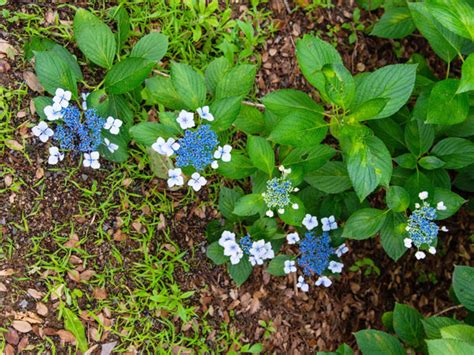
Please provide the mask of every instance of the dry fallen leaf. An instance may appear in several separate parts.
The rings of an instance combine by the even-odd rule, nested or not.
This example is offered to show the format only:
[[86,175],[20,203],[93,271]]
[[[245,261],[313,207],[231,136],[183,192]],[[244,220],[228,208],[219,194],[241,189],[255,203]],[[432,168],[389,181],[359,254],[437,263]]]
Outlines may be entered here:
[[84,281],[88,281],[97,273],[93,270],[86,270],[80,274],[80,279]]
[[93,289],[93,297],[98,300],[103,300],[107,298],[107,293],[105,289],[106,288],[101,288],[97,287]]
[[8,187],[12,185],[13,179],[11,175],[6,175],[4,178],[4,182],[6,187]]
[[132,226],[135,230],[136,231],[139,233],[140,233],[142,228],[142,224],[138,221],[134,221],[132,224]]
[[20,320],[16,320],[12,322],[12,326],[18,331],[22,333],[27,333],[31,331],[32,329],[31,324],[25,321]]
[[75,343],[76,341],[76,339],[72,333],[66,330],[59,330],[55,333],[60,337],[62,343]]
[[19,342],[19,336],[17,331],[12,328],[9,328],[7,333],[4,335],[5,339],[7,342],[8,343],[16,346]]
[[53,301],[58,299],[62,296],[62,292],[64,287],[64,284],[60,284],[51,294],[51,300],[53,300]]
[[115,340],[114,342],[106,343],[107,344],[102,344],[101,354],[99,355],[110,355],[117,344],[117,343]]
[[30,71],[27,71],[23,73],[23,77],[26,83],[30,89],[41,94],[44,90],[37,77],[34,73]]
[[24,149],[23,145],[21,145],[18,141],[14,140],[6,140],[5,143],[7,147],[13,150],[20,151],[22,151]]
[[76,282],[80,282],[81,279],[78,271],[76,270],[71,270],[67,272],[68,276],[71,280]]
[[33,298],[37,300],[41,299],[44,295],[43,293],[31,288],[27,290],[28,294]]
[[36,171],[35,176],[37,180],[38,178],[38,180],[42,178],[43,176],[44,178],[44,169],[42,167],[38,167],[38,169]]
[[15,355],[15,349],[12,345],[8,344],[7,344],[4,351],[5,355]]
[[3,276],[10,276],[14,274],[15,272],[15,270],[14,270],[10,268],[11,269],[8,269],[0,270],[0,277]]
[[6,285],[0,282],[0,292],[7,292],[7,287],[5,286]]
[[26,336],[22,338],[18,345],[18,349],[17,347],[18,352],[22,352],[27,347],[29,343],[29,339],[28,336]]
[[70,248],[74,248],[78,246],[79,242],[79,238],[77,234],[73,234],[69,240],[64,244],[65,247]]
[[18,53],[16,49],[6,41],[2,39],[0,39],[0,53],[2,53],[6,54],[8,58],[13,59]]
[[36,310],[38,314],[42,316],[46,316],[48,314],[48,310],[47,306],[43,303],[42,302],[38,302],[36,305]]

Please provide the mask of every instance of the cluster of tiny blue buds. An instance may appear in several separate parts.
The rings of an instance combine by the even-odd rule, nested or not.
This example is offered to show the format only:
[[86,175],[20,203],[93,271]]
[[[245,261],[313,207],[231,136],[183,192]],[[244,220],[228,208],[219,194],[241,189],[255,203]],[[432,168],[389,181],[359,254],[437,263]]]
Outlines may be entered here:
[[176,161],[176,167],[182,167],[193,166],[198,171],[202,171],[213,162],[213,154],[219,143],[216,133],[210,129],[210,125],[201,125],[196,131],[186,130],[184,136],[178,140],[180,147],[176,152],[177,156]]
[[410,216],[408,220],[407,229],[410,238],[413,242],[418,248],[423,244],[432,245],[438,236],[439,228],[437,224],[432,221],[437,217],[436,209],[430,206],[428,203],[424,202],[422,206],[414,211]]
[[62,110],[63,118],[63,124],[58,124],[55,131],[54,139],[58,141],[61,149],[73,150],[77,150],[81,152],[88,152],[95,151],[102,142],[102,137],[101,132],[105,121],[102,117],[98,116],[96,111],[93,109],[86,110],[84,114],[85,117],[84,122],[81,122],[81,114],[79,109],[75,106],[71,105]]
[[321,236],[316,236],[315,232],[307,232],[304,239],[300,242],[300,249],[301,255],[298,259],[298,265],[302,268],[305,275],[310,276],[313,274],[321,275],[328,268],[330,260],[330,256],[335,253],[330,244],[330,237],[328,232],[323,232]]
[[240,246],[244,253],[248,254],[248,255],[250,254],[249,251],[252,246],[253,243],[249,235],[245,235],[247,236],[242,237],[239,242]]
[[268,208],[284,208],[290,204],[290,194],[293,190],[292,182],[282,177],[274,178],[266,182],[267,187],[266,191],[263,195],[264,200]]

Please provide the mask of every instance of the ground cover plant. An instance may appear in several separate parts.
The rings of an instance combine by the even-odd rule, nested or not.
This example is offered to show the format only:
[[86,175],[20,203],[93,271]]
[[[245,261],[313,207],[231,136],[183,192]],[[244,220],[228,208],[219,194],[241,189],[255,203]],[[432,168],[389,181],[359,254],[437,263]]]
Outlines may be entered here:
[[[82,6],[2,5],[0,60],[2,155],[0,193],[2,200],[0,227],[0,348],[3,352],[158,353],[244,353],[333,351],[347,354],[357,347],[365,354],[413,351],[438,354],[447,348],[470,351],[472,320],[470,255],[473,251],[470,195],[474,154],[471,108],[470,24],[458,9],[472,9],[467,1],[450,9],[443,0],[412,3],[356,1],[360,7],[324,2],[252,2],[240,5],[201,1],[143,2],[93,3]],[[393,37],[394,23],[409,13],[415,23],[414,9],[439,19],[428,26],[458,42],[458,60],[446,59],[421,25],[411,25]],[[400,43],[374,37],[400,38]]]

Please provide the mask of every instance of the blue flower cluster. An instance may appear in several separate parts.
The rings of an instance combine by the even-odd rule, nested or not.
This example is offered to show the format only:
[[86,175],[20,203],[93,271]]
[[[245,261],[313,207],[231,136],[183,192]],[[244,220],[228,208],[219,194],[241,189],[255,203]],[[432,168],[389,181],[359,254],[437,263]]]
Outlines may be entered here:
[[73,150],[77,150],[81,152],[88,152],[95,151],[102,142],[102,137],[101,132],[105,121],[102,117],[98,116],[96,111],[93,109],[86,110],[84,114],[85,118],[84,122],[81,122],[81,114],[79,109],[75,106],[71,105],[62,110],[63,118],[63,124],[58,124],[55,131],[54,139],[58,141],[61,149]]
[[436,223],[432,222],[437,216],[436,209],[429,206],[426,202],[421,207],[415,210],[410,216],[408,220],[408,225],[407,230],[410,238],[413,242],[418,248],[423,244],[432,245],[436,239],[439,231],[439,228]]
[[268,208],[284,208],[290,204],[290,194],[293,190],[293,186],[291,182],[283,177],[278,178],[274,178],[266,182],[267,187],[266,191],[263,196],[266,204]]
[[176,161],[176,167],[182,167],[193,166],[198,171],[202,171],[213,162],[213,154],[219,143],[216,133],[211,130],[209,125],[201,125],[196,131],[186,130],[184,136],[178,140],[180,147],[176,152],[177,156]]
[[249,251],[252,246],[253,242],[248,234],[247,236],[242,237],[239,242],[241,248],[245,254],[250,254],[250,252]]
[[330,241],[330,237],[328,232],[323,232],[321,236],[316,236],[315,232],[307,232],[304,239],[300,242],[300,249],[301,255],[298,259],[298,265],[302,268],[305,275],[310,276],[313,274],[321,275],[328,268],[330,260],[330,256],[334,254],[334,250],[331,246]]

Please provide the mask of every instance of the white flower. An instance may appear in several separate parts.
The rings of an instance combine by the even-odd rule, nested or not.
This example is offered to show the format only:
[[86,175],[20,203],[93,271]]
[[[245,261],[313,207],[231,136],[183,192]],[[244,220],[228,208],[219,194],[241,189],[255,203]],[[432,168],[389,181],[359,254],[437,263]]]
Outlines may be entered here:
[[309,215],[311,214],[306,214],[303,220],[302,224],[309,230],[311,230],[318,226],[318,224],[317,217],[313,216]]
[[168,156],[169,157],[174,154],[175,151],[179,149],[180,145],[176,142],[174,138],[169,138],[166,142],[163,137],[158,137],[155,143],[152,144],[152,149],[159,153],[159,154]]
[[231,264],[235,265],[239,263],[244,254],[242,250],[239,248],[236,252],[236,253],[230,256],[230,258]]
[[217,169],[219,166],[218,162],[215,160],[213,161],[212,161],[211,165],[212,169]]
[[330,261],[328,268],[330,270],[334,273],[341,273],[344,266],[344,264],[339,262],[334,261]]
[[418,203],[415,203],[415,208],[418,209],[422,206]]
[[441,211],[443,211],[447,209],[447,207],[445,206],[443,201],[441,201],[437,203],[437,209]]
[[342,244],[336,249],[335,254],[339,257],[340,257],[344,254],[348,252],[348,249],[344,242],[343,244]]
[[57,103],[53,103],[53,105],[49,105],[45,107],[43,111],[49,121],[54,121],[59,119],[63,117],[62,112],[61,114],[62,107]]
[[435,255],[436,253],[436,248],[432,246],[431,246],[428,251],[430,254]]
[[424,200],[428,198],[428,192],[426,191],[422,191],[424,192],[420,192],[418,196],[419,196],[420,200]]
[[116,135],[120,132],[120,127],[122,126],[123,122],[119,119],[115,119],[111,116],[109,116],[106,121],[103,127],[104,129],[109,130],[111,134]]
[[415,254],[416,259],[421,260],[419,259],[424,259],[426,256],[426,254],[422,251],[417,251]]
[[262,239],[253,242],[251,248],[249,249],[249,253],[251,257],[250,261],[251,261],[252,265],[258,264],[259,265],[263,264],[263,261],[267,259],[272,259],[275,255],[270,242],[266,242]]
[[226,244],[230,242],[235,242],[235,233],[233,233],[229,231],[223,231],[220,238],[218,242],[220,246],[225,247]]
[[304,292],[308,292],[309,290],[309,286],[305,281],[303,276],[299,276],[297,285],[296,286],[302,290]]
[[292,272],[296,272],[297,270],[296,266],[295,265],[295,261],[293,260],[285,260],[284,265],[284,270],[285,274],[288,274]]
[[224,147],[218,146],[217,150],[214,153],[214,158],[217,159],[222,159],[222,161],[227,162],[231,161],[231,156],[230,152],[232,151],[232,147],[229,145],[224,145]]
[[83,164],[84,167],[90,167],[93,169],[99,169],[100,167],[100,165],[99,160],[100,156],[99,152],[95,151],[94,151],[90,153],[84,153],[84,157]]
[[184,179],[182,175],[181,176],[182,172],[180,168],[175,168],[177,169],[172,169],[168,170],[168,174],[169,178],[167,181],[168,187],[178,186],[182,186],[184,183]]
[[266,216],[270,217],[271,219],[274,215],[274,212],[271,210],[267,210],[266,212]]
[[82,93],[81,96],[83,100],[82,104],[82,108],[85,112],[87,109],[87,101],[86,101],[88,96],[89,96],[90,93]]
[[292,204],[292,208],[296,210],[300,209],[299,208],[299,205],[297,203],[293,203],[295,204]]
[[285,209],[281,208],[277,210],[279,211],[278,212],[280,215],[285,213]]
[[45,121],[41,121],[38,125],[33,127],[32,129],[32,133],[40,139],[40,141],[44,143],[48,141],[49,137],[53,136],[54,135],[54,131],[48,127],[48,125]]
[[406,238],[402,241],[404,241],[404,246],[407,248],[411,248],[412,246],[412,239],[408,238]]
[[292,232],[294,233],[289,233],[286,238],[289,245],[290,244],[295,244],[300,241],[300,240],[299,236],[297,232]]
[[209,106],[203,106],[202,108],[198,108],[197,111],[197,112],[201,118],[209,121],[213,121],[214,120],[214,116],[210,113],[209,108]]
[[443,226],[439,229],[444,232],[448,232],[448,228],[445,226]]
[[328,231],[337,229],[338,228],[337,223],[334,216],[331,216],[327,218],[325,217],[321,219],[322,226],[322,230],[324,231]]
[[[224,246],[224,255],[227,256],[231,257],[234,256],[239,255],[242,251],[239,245],[235,242],[229,241]],[[241,255],[239,258],[239,261],[240,259]]]
[[55,92],[55,96],[53,98],[53,102],[58,104],[63,108],[67,108],[69,104],[69,100],[71,99],[72,95],[73,94],[69,91],[65,90],[61,88],[57,88]]
[[249,260],[252,266],[258,265],[262,265],[264,261],[263,260],[263,259],[255,257],[256,256],[249,256]]
[[262,257],[264,258],[262,259],[273,259],[275,256],[274,252],[272,248],[272,246],[270,242],[266,242],[264,247],[265,249],[265,253]]
[[50,146],[52,147],[49,147],[49,153],[50,155],[48,159],[48,163],[51,165],[56,165],[58,162],[63,160],[64,158],[64,153],[61,153],[57,147],[53,146]]
[[196,172],[192,174],[190,179],[188,182],[188,186],[192,187],[195,191],[199,191],[207,182],[208,181],[197,172]]
[[112,154],[113,153],[120,147],[116,144],[111,142],[110,141],[108,138],[104,138],[104,144]]
[[292,170],[291,168],[286,169],[282,164],[280,167],[279,165],[279,171],[283,173],[283,175],[287,175],[291,174]]
[[317,286],[323,285],[324,287],[328,287],[332,285],[332,281],[326,276],[322,276],[318,278],[318,279],[315,283],[316,287]]
[[293,187],[293,192],[298,192],[299,190],[299,188],[295,187],[294,189]]
[[195,126],[194,117],[194,113],[185,111],[186,110],[182,110],[179,114],[177,118],[177,122],[179,123],[181,128],[184,129],[190,128]]

